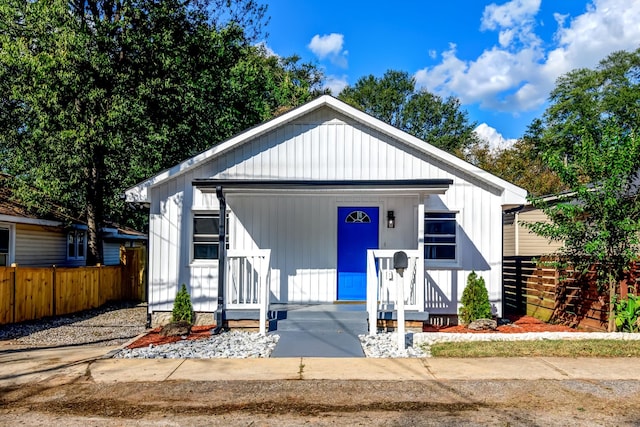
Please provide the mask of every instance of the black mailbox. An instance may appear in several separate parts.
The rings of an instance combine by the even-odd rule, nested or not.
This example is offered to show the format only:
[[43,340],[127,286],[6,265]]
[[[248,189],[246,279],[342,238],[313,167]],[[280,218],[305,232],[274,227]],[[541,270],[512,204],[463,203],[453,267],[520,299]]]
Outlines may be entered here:
[[408,259],[407,254],[403,251],[399,251],[394,254],[393,261],[394,265],[394,269],[399,273],[401,274],[405,271],[403,270],[408,268]]

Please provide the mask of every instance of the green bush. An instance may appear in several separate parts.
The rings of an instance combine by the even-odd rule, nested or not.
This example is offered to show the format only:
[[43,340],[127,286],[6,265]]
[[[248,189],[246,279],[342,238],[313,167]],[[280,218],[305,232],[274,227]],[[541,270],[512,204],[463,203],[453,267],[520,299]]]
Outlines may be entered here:
[[182,284],[180,289],[177,294],[174,302],[174,306],[172,312],[172,321],[176,322],[181,321],[185,321],[191,324],[194,316],[192,303],[188,292],[185,284]]
[[618,331],[635,333],[640,331],[640,297],[633,294],[629,293],[627,298],[619,300],[615,302],[615,323]]
[[474,272],[468,275],[467,285],[464,290],[461,300],[462,306],[459,310],[460,319],[463,325],[467,325],[476,320],[481,319],[492,318],[491,306],[489,301],[488,292],[486,288],[484,279],[480,277]]

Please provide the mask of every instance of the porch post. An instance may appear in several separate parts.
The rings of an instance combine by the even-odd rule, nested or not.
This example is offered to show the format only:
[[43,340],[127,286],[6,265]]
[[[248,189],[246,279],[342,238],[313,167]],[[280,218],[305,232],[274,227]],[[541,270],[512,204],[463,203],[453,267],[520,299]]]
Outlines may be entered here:
[[216,195],[219,201],[219,215],[218,266],[218,296],[216,314],[216,327],[213,333],[217,333],[221,332],[224,326],[224,302],[225,284],[226,262],[226,231],[225,227],[226,221],[226,200],[223,193],[223,189],[221,185],[216,186]]
[[425,312],[425,283],[424,278],[425,274],[424,253],[424,227],[425,195],[420,193],[420,198],[418,206],[418,228],[417,226],[418,234],[418,253],[416,271],[416,301],[418,304],[418,312]]

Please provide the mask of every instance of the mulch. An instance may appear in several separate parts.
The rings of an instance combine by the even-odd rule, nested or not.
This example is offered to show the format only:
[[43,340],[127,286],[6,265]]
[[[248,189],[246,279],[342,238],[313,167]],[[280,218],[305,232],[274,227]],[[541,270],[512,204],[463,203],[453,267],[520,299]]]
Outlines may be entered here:
[[143,336],[127,346],[126,349],[131,349],[143,347],[147,347],[151,344],[156,345],[168,344],[184,340],[196,340],[211,337],[211,330],[215,328],[215,325],[204,325],[202,326],[193,326],[189,335],[184,338],[180,336],[175,336],[165,337],[160,334],[161,327],[158,327],[150,331]]
[[530,316],[509,317],[511,323],[504,325],[498,326],[497,330],[484,330],[478,331],[472,330],[460,325],[454,326],[444,326],[428,325],[423,328],[423,332],[435,332],[458,333],[506,333],[547,332],[579,332],[574,328],[563,325],[549,324]]
[[[428,325],[423,327],[423,332],[469,333],[508,333],[543,332],[577,332],[577,330],[568,326],[549,324],[530,316],[519,316],[510,318],[511,323],[506,325],[498,326],[497,330],[479,331],[471,330],[462,326],[446,326]],[[206,325],[202,326],[193,326],[189,335],[183,338],[179,336],[167,337],[160,335],[160,327],[153,329],[126,347],[130,349],[143,347],[147,347],[151,344],[155,345],[159,345],[177,342],[183,340],[195,340],[207,338],[211,336],[211,330],[215,328],[215,325]]]

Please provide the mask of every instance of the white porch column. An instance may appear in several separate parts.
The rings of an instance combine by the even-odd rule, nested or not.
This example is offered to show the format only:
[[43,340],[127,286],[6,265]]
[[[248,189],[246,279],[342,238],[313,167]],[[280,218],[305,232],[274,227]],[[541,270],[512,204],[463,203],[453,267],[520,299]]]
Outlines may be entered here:
[[418,228],[417,226],[418,234],[417,238],[418,244],[418,256],[416,270],[416,301],[418,304],[418,312],[424,312],[425,308],[425,283],[424,278],[425,274],[424,253],[424,227],[425,195],[421,193],[418,206]]

